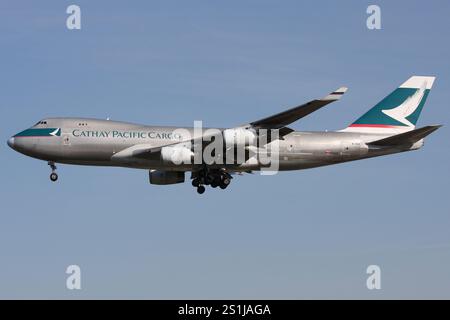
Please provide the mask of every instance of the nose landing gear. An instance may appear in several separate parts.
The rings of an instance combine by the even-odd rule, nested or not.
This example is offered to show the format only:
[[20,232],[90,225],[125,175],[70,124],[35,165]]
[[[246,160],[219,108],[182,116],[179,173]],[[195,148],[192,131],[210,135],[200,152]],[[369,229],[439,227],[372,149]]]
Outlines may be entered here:
[[58,176],[56,172],[56,166],[54,162],[48,162],[48,164],[51,168],[52,169],[52,173],[50,175],[50,180],[54,182],[56,182],[58,180]]

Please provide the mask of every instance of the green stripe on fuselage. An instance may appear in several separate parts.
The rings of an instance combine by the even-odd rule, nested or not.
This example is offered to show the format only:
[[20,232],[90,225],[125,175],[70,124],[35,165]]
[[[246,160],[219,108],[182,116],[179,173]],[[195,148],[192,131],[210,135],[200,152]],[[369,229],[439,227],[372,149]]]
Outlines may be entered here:
[[[405,124],[398,121],[390,117],[382,112],[382,110],[387,110],[392,109],[400,105],[408,98],[416,93],[418,89],[412,88],[398,88],[395,90],[362,116],[353,123],[356,124],[378,124],[383,125],[402,126],[406,126]],[[423,107],[425,103],[430,90],[426,89],[423,97],[419,105],[415,111],[409,116],[406,119],[415,125],[418,119]]]
[[61,134],[61,129],[59,128],[31,128],[23,131],[15,135],[14,137],[37,137],[35,136],[41,137],[56,136],[60,136]]

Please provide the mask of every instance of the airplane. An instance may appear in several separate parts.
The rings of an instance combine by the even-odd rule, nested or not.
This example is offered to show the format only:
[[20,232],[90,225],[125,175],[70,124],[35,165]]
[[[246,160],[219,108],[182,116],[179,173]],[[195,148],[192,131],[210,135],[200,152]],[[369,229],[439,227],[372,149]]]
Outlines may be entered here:
[[[11,148],[27,156],[46,161],[51,169],[50,181],[57,181],[56,164],[68,164],[98,166],[109,166],[145,169],[149,171],[149,183],[156,185],[184,183],[186,172],[191,172],[192,184],[200,195],[205,192],[205,186],[226,189],[230,184],[233,175],[263,171],[273,164],[263,160],[262,156],[265,152],[276,165],[276,171],[299,170],[415,150],[423,146],[425,137],[438,129],[442,125],[430,125],[416,129],[416,124],[435,79],[433,76],[412,76],[382,100],[346,128],[337,131],[311,132],[294,131],[288,125],[341,98],[348,88],[342,87],[323,97],[268,117],[231,128],[196,131],[196,128],[141,125],[118,121],[84,118],[48,118],[41,120],[31,127],[14,135],[6,142]],[[212,161],[207,161],[201,154],[215,142],[222,143],[211,151]]]

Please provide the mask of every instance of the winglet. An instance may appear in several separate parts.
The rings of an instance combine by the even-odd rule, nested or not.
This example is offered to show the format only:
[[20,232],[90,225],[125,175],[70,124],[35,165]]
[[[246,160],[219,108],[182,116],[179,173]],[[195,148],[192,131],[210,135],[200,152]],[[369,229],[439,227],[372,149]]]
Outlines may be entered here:
[[332,92],[328,95],[322,98],[321,100],[330,101],[330,100],[332,101],[339,100],[341,97],[348,89],[347,87],[343,86]]

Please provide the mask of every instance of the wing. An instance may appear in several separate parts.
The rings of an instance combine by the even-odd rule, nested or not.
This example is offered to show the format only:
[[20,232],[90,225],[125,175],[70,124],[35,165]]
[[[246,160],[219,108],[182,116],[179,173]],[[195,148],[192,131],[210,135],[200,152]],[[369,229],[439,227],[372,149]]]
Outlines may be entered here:
[[[279,139],[295,130],[286,126],[333,102],[339,100],[348,89],[345,87],[341,87],[322,98],[313,100],[306,103],[282,112],[235,128],[255,129],[256,131],[259,129],[279,129]],[[181,145],[190,146],[193,150],[195,145],[201,144],[202,148],[206,145],[210,143],[212,137],[220,136],[222,132],[219,132],[212,135],[202,135],[198,137],[179,142],[171,143],[162,146],[154,147],[147,145],[141,145],[133,146],[118,153],[113,157],[123,159],[136,157],[137,158],[149,159],[159,155],[163,147]]]
[[257,121],[251,122],[249,125],[254,128],[279,129],[288,125],[331,103],[340,99],[345,92],[347,91],[347,87],[341,87],[326,96],[320,99],[313,100],[306,103],[282,112]]
[[[222,137],[222,131],[218,130],[213,134],[204,134],[198,137],[189,140],[189,139],[182,141],[167,144],[159,146],[154,146],[147,144],[140,144],[132,146],[117,153],[112,158],[119,159],[135,158],[146,159],[157,159],[163,147],[185,146],[191,149],[203,150],[204,146],[210,143],[213,138]],[[195,148],[199,145],[199,143],[202,147]]]

